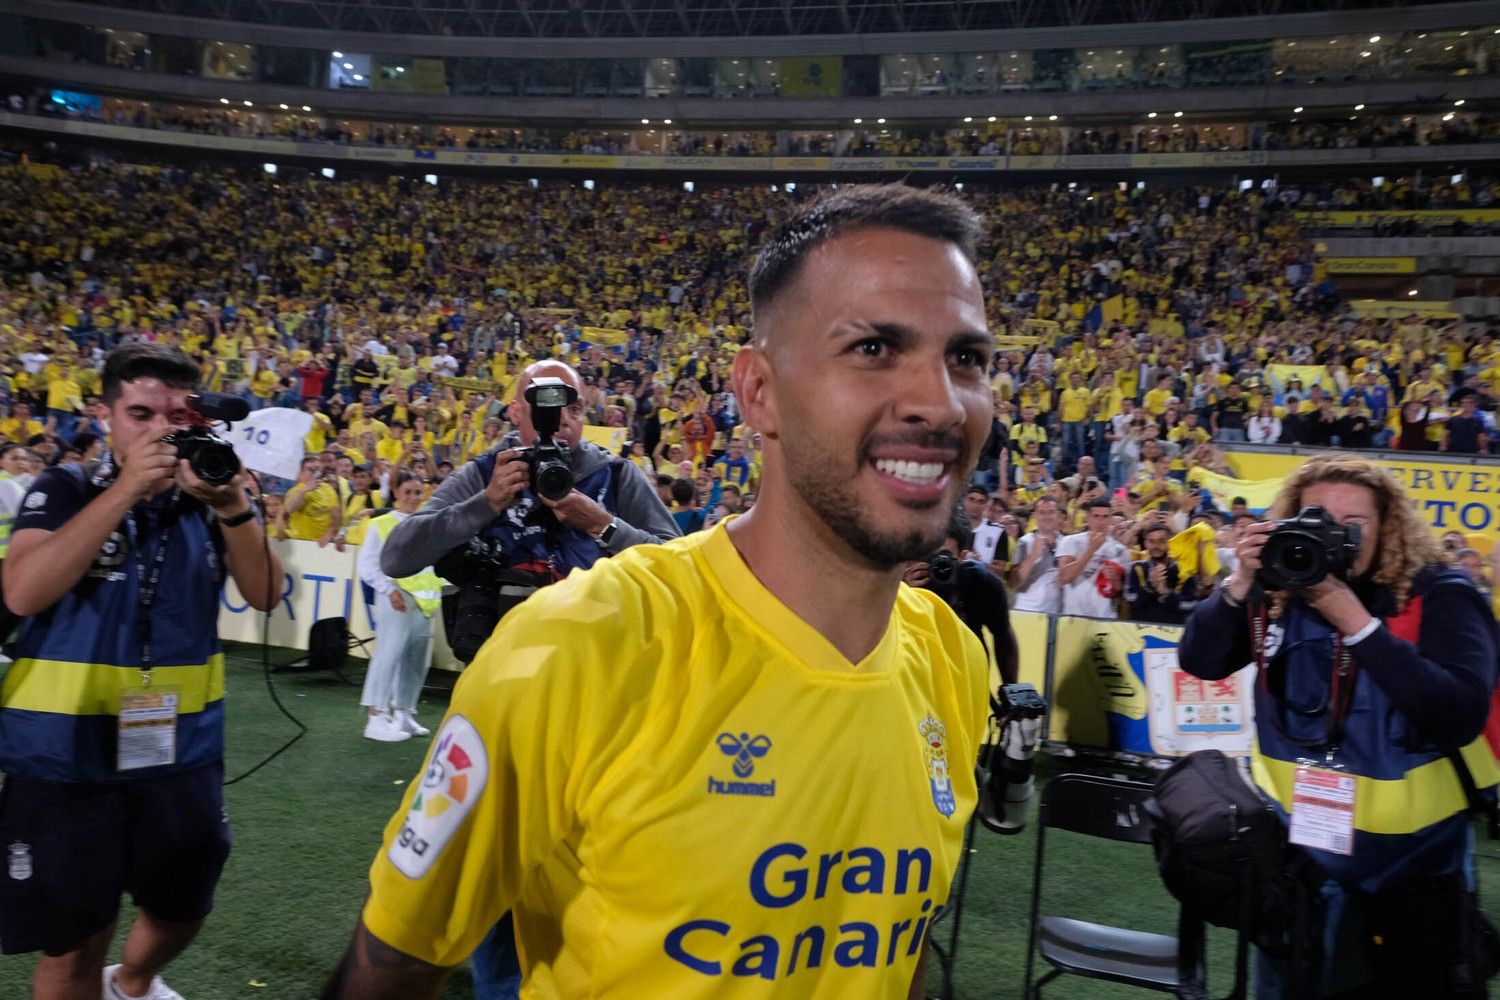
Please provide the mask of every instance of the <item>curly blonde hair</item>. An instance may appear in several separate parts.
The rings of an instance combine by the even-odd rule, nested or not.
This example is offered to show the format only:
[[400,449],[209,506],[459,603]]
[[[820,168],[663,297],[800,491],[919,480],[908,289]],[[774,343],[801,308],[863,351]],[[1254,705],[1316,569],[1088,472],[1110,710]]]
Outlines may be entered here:
[[1395,599],[1397,612],[1404,609],[1412,580],[1425,566],[1449,563],[1448,557],[1402,485],[1389,469],[1361,456],[1346,452],[1331,452],[1311,458],[1288,477],[1267,515],[1274,520],[1292,517],[1302,508],[1302,495],[1307,488],[1321,483],[1346,483],[1365,487],[1373,493],[1379,517],[1380,530],[1372,581],[1390,589]]

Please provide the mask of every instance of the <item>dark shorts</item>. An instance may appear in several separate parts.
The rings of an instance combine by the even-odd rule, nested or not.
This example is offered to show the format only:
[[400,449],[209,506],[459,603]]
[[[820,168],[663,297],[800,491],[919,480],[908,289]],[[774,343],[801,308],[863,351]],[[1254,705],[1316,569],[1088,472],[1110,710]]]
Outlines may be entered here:
[[55,953],[70,950],[115,921],[122,893],[129,892],[137,905],[167,921],[188,922],[204,918],[212,909],[213,893],[230,850],[230,830],[222,799],[222,763],[177,774],[111,783],[57,783],[5,776],[0,792],[0,953],[13,954],[42,950]]

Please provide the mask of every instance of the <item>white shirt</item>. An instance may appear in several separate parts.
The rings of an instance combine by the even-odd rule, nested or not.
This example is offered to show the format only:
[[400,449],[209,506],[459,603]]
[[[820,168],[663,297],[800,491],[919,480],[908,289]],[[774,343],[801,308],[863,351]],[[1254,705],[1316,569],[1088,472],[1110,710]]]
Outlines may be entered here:
[[987,565],[993,561],[1000,537],[1004,532],[1003,527],[988,521],[984,521],[974,529],[973,550],[976,558]]
[[446,374],[450,376],[456,375],[459,365],[458,360],[450,354],[440,354],[432,357],[432,366],[435,372],[440,369]]
[[1115,438],[1110,444],[1110,458],[1119,458],[1128,431],[1135,416],[1134,412],[1129,414],[1117,413],[1111,417],[1111,432]]
[[[380,569],[380,558],[383,547],[383,539],[377,531],[367,527],[356,561],[356,567],[360,579],[374,589],[378,595],[386,596],[398,589],[395,582]],[[392,511],[397,520],[403,520],[410,515],[399,511]]]
[[1281,431],[1281,421],[1274,416],[1266,417],[1257,415],[1250,418],[1247,427],[1247,436],[1249,441],[1255,443],[1276,443],[1279,439]]
[[[1069,583],[1062,586],[1062,614],[1117,619],[1116,599],[1100,594],[1096,580],[1105,561],[1116,563],[1120,569],[1117,597],[1123,592],[1124,574],[1131,562],[1129,551],[1114,538],[1107,538],[1088,560],[1082,572]],[[1075,560],[1082,559],[1089,546],[1089,534],[1085,531],[1064,537],[1057,545],[1058,558],[1069,557]]]
[[[1023,580],[1013,595],[1012,610],[1050,613],[1054,614],[1059,611],[1061,598],[1056,557],[1053,553],[1042,552],[1032,569],[1029,580]],[[1019,566],[1038,543],[1036,533],[1032,532],[1023,536],[1018,542],[1014,563]]]

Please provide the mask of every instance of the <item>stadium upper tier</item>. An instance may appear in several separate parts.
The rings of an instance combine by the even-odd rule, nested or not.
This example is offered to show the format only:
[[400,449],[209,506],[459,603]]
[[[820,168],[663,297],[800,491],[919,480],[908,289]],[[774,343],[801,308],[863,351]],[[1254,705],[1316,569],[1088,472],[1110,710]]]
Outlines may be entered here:
[[[319,4],[289,0],[255,6],[285,15],[279,26],[179,15],[208,5],[155,0],[167,13],[147,15],[144,2],[123,7],[27,0],[0,0],[0,74],[94,92],[316,106],[320,111],[465,115],[470,120],[529,120],[550,116],[591,121],[678,116],[706,124],[736,120],[837,120],[888,107],[893,116],[940,118],[1000,113],[1117,114],[1176,108],[1191,111],[1366,104],[1411,112],[1440,99],[1493,97],[1490,80],[1500,67],[1500,19],[1494,4],[1454,3],[1257,18],[1206,17],[1215,8],[1242,9],[1248,4],[1206,4],[1199,20],[1075,28],[866,34],[863,27],[833,36],[679,38],[467,37],[339,32],[333,13],[322,31],[288,28]],[[915,20],[940,7],[979,10],[1113,8],[1112,4],[970,4],[892,3]],[[772,5],[716,2],[697,6],[734,13]],[[328,9],[400,10],[342,2]],[[1169,13],[1173,3],[1139,4]],[[240,4],[215,5],[235,17]],[[509,4],[472,4],[492,10]]]
[[[1168,0],[1138,3],[1127,0],[1095,0],[1091,2],[1017,3],[1012,0],[702,0],[593,0],[589,3],[547,3],[540,0],[484,0],[479,3],[450,0],[217,0],[208,12],[202,0],[101,0],[63,4],[47,0],[48,7],[131,9],[153,15],[211,16],[244,23],[367,33],[465,37],[620,39],[653,38],[930,34],[1200,20],[1226,20],[1347,11],[1357,17],[1369,8],[1389,8],[1383,0]],[[1407,7],[1433,6],[1419,1]]]

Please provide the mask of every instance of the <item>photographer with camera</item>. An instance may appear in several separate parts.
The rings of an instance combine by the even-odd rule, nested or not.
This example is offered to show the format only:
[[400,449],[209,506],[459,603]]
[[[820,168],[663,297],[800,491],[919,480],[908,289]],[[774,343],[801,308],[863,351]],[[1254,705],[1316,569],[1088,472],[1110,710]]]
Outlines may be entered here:
[[[175,998],[158,973],[193,940],[209,910],[231,839],[222,801],[224,667],[217,634],[219,594],[227,569],[251,607],[269,611],[279,595],[282,572],[246,494],[232,450],[203,427],[213,410],[210,394],[193,395],[199,367],[175,347],[132,342],[111,352],[104,363],[102,394],[111,416],[113,451],[94,466],[58,466],[40,474],[18,513],[3,570],[7,605],[25,620],[0,692],[0,842],[6,846],[8,867],[0,879],[0,947],[7,955],[42,950],[30,995],[43,999],[89,997],[105,997]],[[122,893],[129,890],[139,908],[118,964],[104,969]]]
[[[1236,545],[1236,567],[1217,593],[1199,604],[1190,616],[1178,654],[1182,669],[1203,679],[1223,679],[1249,663],[1258,665],[1252,777],[1287,826],[1290,843],[1302,846],[1327,876],[1315,946],[1321,950],[1320,977],[1311,995],[1394,998],[1482,998],[1491,965],[1474,893],[1474,841],[1469,816],[1471,800],[1497,782],[1495,759],[1482,735],[1496,679],[1496,632],[1490,609],[1468,576],[1452,567],[1400,482],[1384,467],[1349,453],[1313,457],[1288,478],[1270,512],[1273,521],[1246,526]],[[1266,998],[1301,995],[1285,960],[1258,955],[1256,996]]]
[[[460,588],[457,601],[444,601],[449,643],[460,660],[469,663],[505,613],[538,589],[630,547],[679,537],[677,526],[653,486],[638,467],[582,439],[583,420],[579,376],[568,364],[544,360],[528,367],[518,379],[508,414],[516,430],[501,440],[499,449],[471,460],[444,481],[421,510],[397,524],[384,541],[379,566],[387,576],[401,579],[435,564],[438,574]],[[475,991],[479,1000],[514,996],[520,976],[508,914],[474,954]]]
[[950,517],[947,535],[939,548],[926,559],[908,563],[903,579],[907,585],[929,590],[938,595],[984,643],[987,629],[995,646],[991,651],[1004,684],[1016,682],[1019,668],[1019,651],[1009,618],[1009,604],[1003,584],[982,562],[971,556],[974,536],[962,507],[956,507]]
[[570,366],[553,360],[531,364],[520,376],[508,412],[515,430],[500,440],[498,449],[475,458],[446,479],[422,509],[396,527],[383,546],[381,565],[387,575],[400,578],[430,565],[461,590],[448,634],[456,656],[468,663],[504,612],[537,589],[634,545],[669,540],[680,533],[652,484],[631,464],[582,439],[582,407],[578,400],[579,376]]

